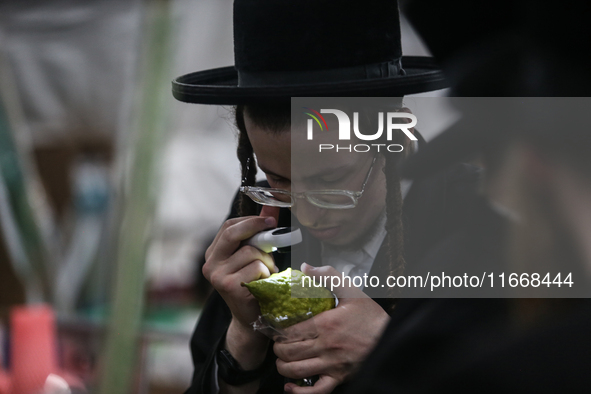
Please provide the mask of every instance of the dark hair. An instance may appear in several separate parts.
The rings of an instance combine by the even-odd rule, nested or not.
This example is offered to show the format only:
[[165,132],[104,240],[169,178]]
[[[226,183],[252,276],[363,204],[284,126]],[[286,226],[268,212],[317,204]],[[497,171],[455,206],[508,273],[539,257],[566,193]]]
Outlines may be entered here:
[[[288,129],[291,124],[291,109],[289,103],[275,103],[260,105],[238,105],[235,109],[235,119],[239,134],[238,141],[237,155],[241,165],[242,183],[246,186],[255,184],[257,172],[253,149],[247,134],[244,118],[244,113],[257,125],[273,133]],[[386,178],[386,211],[387,219],[385,227],[387,231],[387,237],[388,267],[382,267],[387,269],[388,275],[401,275],[405,267],[404,252],[404,241],[402,219],[402,199],[400,187],[400,177],[398,171],[399,154],[383,154],[385,161],[384,171]],[[257,210],[256,204],[248,197],[240,195],[239,212],[241,216],[256,214]],[[375,141],[381,143],[406,145],[404,133],[394,133],[392,141]],[[388,296],[393,298],[396,294],[395,288],[390,288]],[[393,309],[395,299],[391,305]]]
[[[257,167],[253,149],[247,134],[244,119],[244,106],[240,105],[235,108],[235,118],[236,126],[239,132],[238,137],[237,156],[240,162],[241,168],[241,178],[242,186],[250,186],[255,184],[256,182]],[[256,215],[256,203],[254,202],[243,194],[240,194],[238,212],[240,216]]]

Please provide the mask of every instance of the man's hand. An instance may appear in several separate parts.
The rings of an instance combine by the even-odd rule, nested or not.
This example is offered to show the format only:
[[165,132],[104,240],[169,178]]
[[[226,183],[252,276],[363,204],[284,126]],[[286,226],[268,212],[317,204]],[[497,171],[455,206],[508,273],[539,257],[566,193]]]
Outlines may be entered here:
[[242,368],[246,370],[256,369],[264,360],[269,341],[267,337],[253,330],[250,324],[257,319],[260,313],[260,309],[257,301],[241,283],[268,277],[273,272],[277,271],[272,256],[251,246],[241,246],[241,242],[261,231],[276,227],[277,223],[278,209],[261,211],[261,216],[255,216],[231,219],[225,222],[205,254],[206,262],[203,267],[204,276],[220,294],[228,306],[232,314],[232,319],[226,335],[225,347],[239,363]]
[[[322,313],[309,320],[292,326],[300,332],[309,332],[315,330],[318,334],[316,338],[290,343],[275,343],[274,351],[278,358],[277,367],[280,374],[290,378],[298,379],[320,375],[320,379],[311,387],[300,387],[292,383],[285,384],[285,391],[296,393],[328,393],[355,373],[376,344],[390,319],[388,314],[375,302],[356,287],[347,288],[333,289],[339,300],[337,308]],[[331,276],[340,274],[331,266],[315,268],[305,264],[302,269],[310,276]]]
[[205,254],[206,262],[203,267],[204,276],[220,294],[230,309],[233,317],[241,325],[246,327],[258,317],[259,312],[258,303],[246,288],[242,287],[241,283],[268,277],[276,268],[272,256],[252,246],[241,246],[241,242],[259,232],[276,226],[276,219],[272,217],[259,217],[233,218],[225,222]]

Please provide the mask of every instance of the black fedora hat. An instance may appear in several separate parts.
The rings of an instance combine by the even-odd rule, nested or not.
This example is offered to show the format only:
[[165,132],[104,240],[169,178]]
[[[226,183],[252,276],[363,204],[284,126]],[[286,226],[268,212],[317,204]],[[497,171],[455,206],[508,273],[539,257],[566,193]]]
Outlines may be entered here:
[[[452,96],[463,97],[463,103],[469,103],[471,97],[501,99],[490,101],[494,105],[477,105],[486,102],[475,98],[468,108],[460,109],[464,116],[460,121],[436,137],[405,163],[401,174],[409,179],[426,177],[441,168],[479,153],[503,140],[520,136],[529,139],[554,139],[561,142],[591,143],[586,116],[591,90],[591,53],[582,49],[591,46],[591,26],[587,21],[591,13],[591,2],[572,2],[570,7],[559,8],[539,5],[531,0],[518,0],[511,4],[514,15],[495,14],[495,18],[476,18],[483,12],[456,14],[448,23],[471,21],[468,25],[464,24],[463,40],[456,33],[453,45],[447,45],[445,39],[438,36],[435,30],[440,27],[421,22],[419,5],[434,4],[434,0],[411,0],[409,4],[410,19],[426,41],[427,46],[442,59],[446,73],[450,77]],[[562,108],[562,114],[569,119],[559,127],[550,127],[553,123],[548,117],[559,112],[557,108]],[[499,108],[513,113],[510,121],[489,115],[500,112]],[[474,35],[479,35],[480,42],[473,41]],[[462,3],[458,0],[450,2],[457,5]],[[556,98],[541,101],[536,98]],[[568,28],[550,28],[557,26],[568,26]],[[486,3],[489,8],[497,5]],[[469,28],[479,26],[473,31]]]
[[402,57],[398,3],[394,0],[342,0],[337,2],[330,0],[234,0],[234,38],[235,66],[226,67],[196,72],[179,77],[173,81],[173,96],[182,102],[226,105],[272,101],[297,96],[301,97],[370,96],[377,97],[400,96],[440,89],[447,87],[444,76],[431,57]]

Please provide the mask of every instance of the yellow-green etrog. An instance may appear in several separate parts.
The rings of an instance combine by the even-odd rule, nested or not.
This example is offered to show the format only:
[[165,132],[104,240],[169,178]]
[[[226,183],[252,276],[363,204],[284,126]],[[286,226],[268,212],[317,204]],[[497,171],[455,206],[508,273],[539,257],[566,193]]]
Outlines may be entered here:
[[[323,287],[309,286],[307,278],[303,283],[302,278],[307,277],[303,272],[289,268],[284,271],[273,274],[269,277],[243,284],[259,302],[262,315],[279,327],[284,328],[308,319],[317,314],[335,307],[335,299],[331,292]],[[306,298],[298,298],[292,297],[292,290],[294,295]]]

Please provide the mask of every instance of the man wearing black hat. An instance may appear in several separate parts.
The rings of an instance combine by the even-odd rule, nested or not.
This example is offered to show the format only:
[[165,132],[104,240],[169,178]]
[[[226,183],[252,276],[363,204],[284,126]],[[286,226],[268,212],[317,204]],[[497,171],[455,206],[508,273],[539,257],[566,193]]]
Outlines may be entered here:
[[[321,377],[313,388],[301,388],[289,383],[285,388],[294,391],[328,392],[351,376],[381,334],[394,304],[393,300],[375,300],[363,295],[356,299],[341,299],[338,308],[315,317],[318,337],[300,342],[305,348],[283,344],[269,345],[269,339],[249,327],[260,313],[256,302],[240,284],[268,276],[272,271],[285,269],[290,262],[282,255],[269,255],[250,247],[241,246],[241,242],[260,231],[297,220],[304,228],[315,263],[324,264],[320,249],[336,244],[335,232],[360,249],[373,242],[378,248],[364,257],[366,269],[390,272],[400,269],[405,260],[411,264],[462,220],[464,206],[477,182],[478,172],[458,165],[431,179],[413,184],[406,196],[402,213],[402,196],[396,158],[383,152],[372,157],[351,156],[347,165],[355,167],[337,180],[343,187],[324,186],[319,189],[337,189],[359,197],[356,203],[366,206],[370,215],[360,215],[358,209],[332,210],[307,197],[289,205],[295,215],[291,218],[288,210],[266,205],[262,208],[243,196],[234,204],[231,216],[257,215],[229,219],[222,227],[206,254],[204,273],[216,290],[204,311],[191,343],[196,371],[189,393],[223,391],[281,391],[285,382],[275,368],[274,351],[280,355],[277,365],[281,373],[290,378]],[[240,132],[238,154],[242,165],[243,187],[254,187],[257,162],[265,170],[269,185],[289,195],[293,181],[289,157],[291,151],[289,98],[293,96],[316,97],[353,96],[396,97],[445,87],[442,75],[428,58],[404,58],[401,53],[398,8],[394,1],[371,0],[362,7],[353,1],[340,2],[337,7],[330,1],[289,2],[236,0],[234,6],[234,33],[236,66],[193,73],[173,81],[173,94],[179,100],[193,103],[237,105],[236,122]],[[327,227],[320,221],[310,221],[311,208],[318,217],[348,217],[346,225]]]
[[[418,179],[453,161],[481,152],[487,168],[483,203],[473,219],[450,240],[439,245],[427,259],[434,266],[448,268],[454,264],[478,264],[497,273],[528,272],[528,282],[514,283],[516,291],[507,294],[522,298],[500,299],[427,300],[411,311],[412,330],[403,331],[400,325],[391,324],[349,391],[429,393],[436,392],[590,392],[591,384],[588,375],[591,363],[588,335],[591,323],[589,318],[590,266],[588,219],[591,165],[586,149],[589,145],[588,97],[574,99],[569,96],[590,95],[589,53],[578,48],[588,48],[591,36],[588,30],[589,4],[578,3],[577,13],[569,8],[549,8],[525,1],[509,5],[515,13],[490,25],[484,23],[469,31],[464,30],[462,42],[441,34],[441,25],[422,25],[428,45],[445,60],[454,79],[454,94],[470,97],[495,96],[499,98],[457,100],[463,105],[464,119],[432,141],[406,164],[405,175]],[[427,2],[435,6],[443,3],[418,0],[414,3],[418,22]],[[461,14],[462,20],[482,22],[473,11]],[[511,11],[486,3],[496,16]],[[564,26],[560,21],[577,27],[558,32],[548,26]],[[522,24],[507,30],[508,20],[521,20]],[[533,274],[541,274],[539,283],[529,281]],[[552,272],[551,278],[541,285],[547,272]],[[565,277],[575,280],[564,285]],[[470,33],[486,31],[485,36]],[[505,69],[510,58],[511,70]]]

